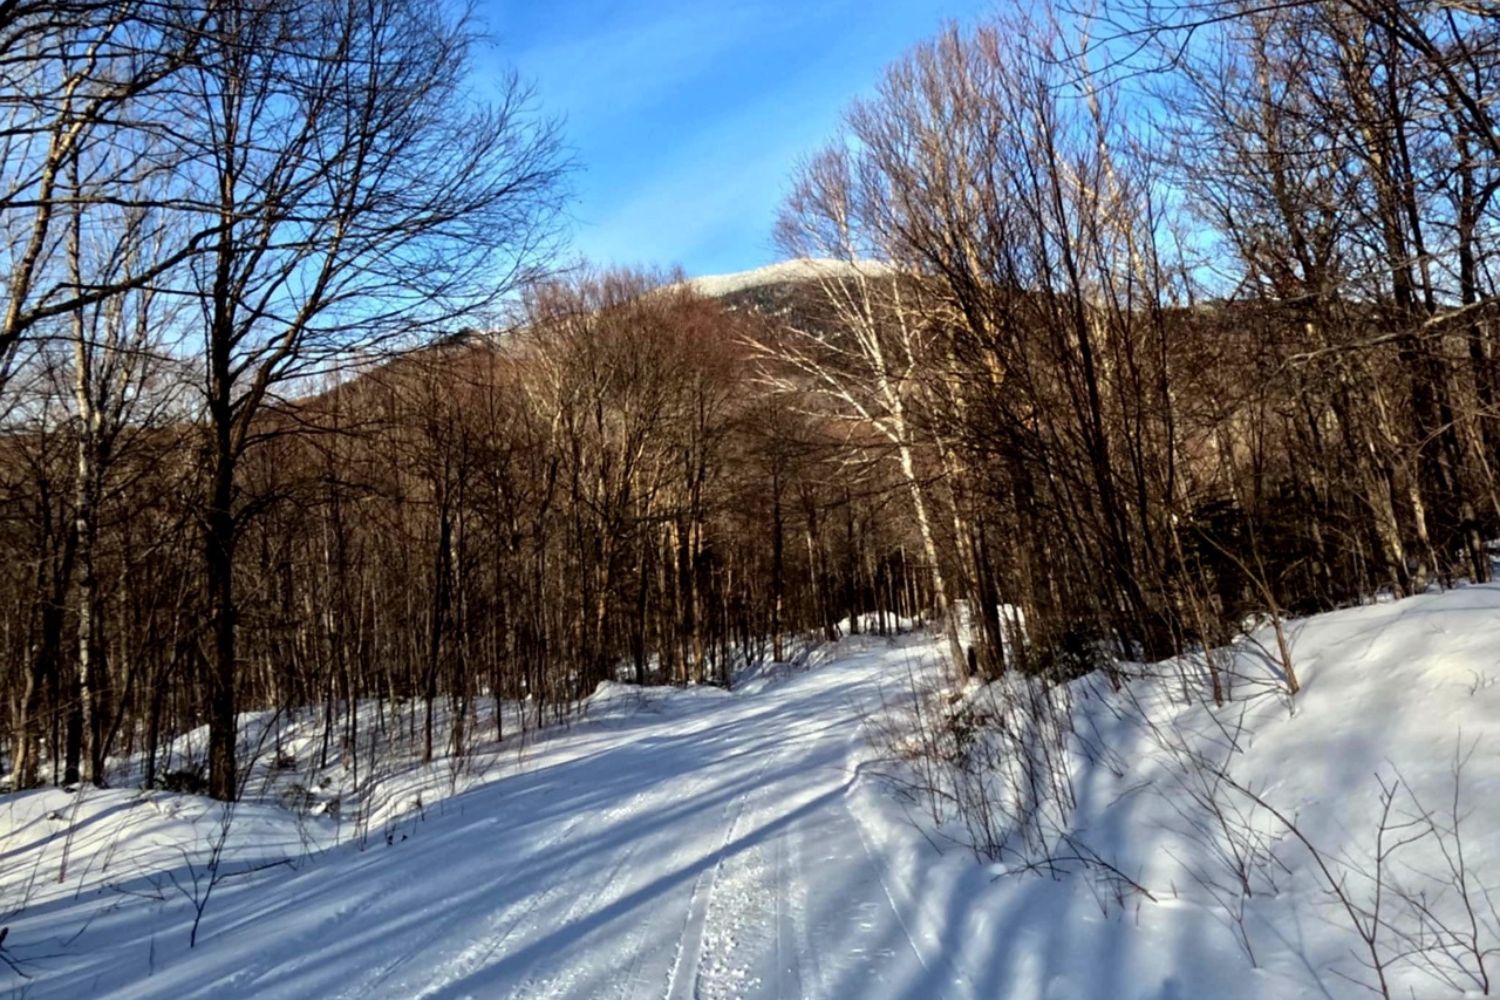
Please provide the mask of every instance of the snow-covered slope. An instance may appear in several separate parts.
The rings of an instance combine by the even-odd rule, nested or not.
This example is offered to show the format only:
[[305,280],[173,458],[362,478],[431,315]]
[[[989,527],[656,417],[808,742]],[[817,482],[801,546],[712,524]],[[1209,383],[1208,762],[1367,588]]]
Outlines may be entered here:
[[[934,864],[932,844],[910,837],[912,815],[935,842],[956,845],[973,838],[951,814],[938,824],[922,814],[920,794],[903,811],[873,786],[860,787],[858,814],[892,864],[892,884],[911,888],[909,922],[919,934],[943,940],[975,987],[950,995],[1040,998],[1378,997],[1382,975],[1390,997],[1492,996],[1500,983],[1500,586],[1488,585],[1355,608],[1288,624],[1302,689],[1294,700],[1284,697],[1270,629],[1255,633],[1220,660],[1237,678],[1236,700],[1218,709],[1207,704],[1206,682],[1183,690],[1182,677],[1202,671],[1199,664],[1158,663],[1117,692],[1098,674],[1073,683],[1068,769],[1074,806],[1055,854],[1092,859],[1028,872],[1024,850],[984,867],[951,857]],[[993,704],[991,689],[970,688],[961,703],[977,709]]]
[[[1315,848],[1358,907],[1370,906],[1368,871],[1381,811],[1379,778],[1404,781],[1390,818],[1409,823],[1419,800],[1442,831],[1451,829],[1454,753],[1463,756],[1460,833],[1474,922],[1463,919],[1437,837],[1414,840],[1386,859],[1387,875],[1431,911],[1415,923],[1386,894],[1375,953],[1394,958],[1401,933],[1423,923],[1430,940],[1440,920],[1493,946],[1496,919],[1479,886],[1500,884],[1500,590],[1486,585],[1293,622],[1294,652],[1304,688],[1292,704],[1271,693],[1211,710],[1165,668],[1116,692],[1096,676],[1074,683],[1071,832],[1126,881],[1083,871],[1056,877],[978,862],[946,837],[955,832],[895,793],[883,775],[910,765],[885,759],[869,736],[931,673],[936,646],[926,637],[845,639],[811,672],[762,674],[742,692],[603,689],[585,721],[520,753],[501,747],[444,801],[430,799],[384,835],[318,852],[302,849],[298,823],[269,804],[236,815],[233,877],[214,886],[192,949],[193,874],[200,885],[219,812],[200,799],[118,791],[77,798],[53,789],[0,799],[0,881],[13,907],[29,885],[30,905],[7,918],[3,951],[30,979],[0,967],[0,987],[24,987],[27,997],[584,997],[1064,998],[1335,997],[1369,995],[1369,951],[1316,868]],[[1180,747],[1220,757],[1233,780],[1296,825],[1300,838],[1253,800],[1221,792],[1270,859],[1245,900],[1229,892],[1211,816],[1199,807]],[[1452,988],[1407,961],[1389,965],[1393,996],[1481,995],[1451,954]],[[1271,676],[1270,661],[1250,642],[1236,651],[1241,694]],[[1414,824],[1386,836],[1385,848],[1422,831]]]
[[797,258],[746,271],[728,274],[691,278],[685,283],[695,292],[706,297],[720,298],[749,290],[777,284],[807,282],[852,277],[862,273],[866,275],[886,273],[889,266],[873,261],[856,264],[834,259]]

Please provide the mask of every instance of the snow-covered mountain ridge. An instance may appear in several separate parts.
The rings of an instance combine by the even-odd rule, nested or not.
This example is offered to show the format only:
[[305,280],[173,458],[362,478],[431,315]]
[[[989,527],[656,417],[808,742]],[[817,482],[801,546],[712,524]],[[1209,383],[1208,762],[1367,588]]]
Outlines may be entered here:
[[873,260],[856,263],[832,259],[797,258],[739,272],[689,278],[684,283],[697,294],[711,298],[721,298],[754,289],[781,284],[814,282],[890,273],[890,266]]

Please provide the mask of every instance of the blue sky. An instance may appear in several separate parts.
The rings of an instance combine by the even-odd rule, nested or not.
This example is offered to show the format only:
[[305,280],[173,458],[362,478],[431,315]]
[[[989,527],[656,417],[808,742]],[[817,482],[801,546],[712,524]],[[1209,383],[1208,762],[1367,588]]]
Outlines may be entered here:
[[566,137],[580,168],[573,179],[573,252],[599,264],[682,266],[688,274],[719,273],[755,267],[777,258],[770,229],[798,158],[822,145],[836,129],[840,112],[853,97],[870,92],[884,66],[950,19],[966,22],[992,8],[992,0],[665,0],[629,3],[588,0],[480,0],[478,13],[493,40],[486,63],[513,66],[535,86],[543,110],[564,117]]

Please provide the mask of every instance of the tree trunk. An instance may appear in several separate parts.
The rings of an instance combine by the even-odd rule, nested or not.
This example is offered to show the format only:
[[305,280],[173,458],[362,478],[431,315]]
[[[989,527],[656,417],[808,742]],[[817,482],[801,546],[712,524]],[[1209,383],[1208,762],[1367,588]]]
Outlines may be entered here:
[[226,424],[221,430],[213,477],[212,496],[207,517],[206,565],[213,638],[213,657],[209,667],[209,795],[220,801],[232,801],[237,797],[236,626],[236,609],[233,582],[234,552],[237,541],[237,528],[232,510],[234,466]]

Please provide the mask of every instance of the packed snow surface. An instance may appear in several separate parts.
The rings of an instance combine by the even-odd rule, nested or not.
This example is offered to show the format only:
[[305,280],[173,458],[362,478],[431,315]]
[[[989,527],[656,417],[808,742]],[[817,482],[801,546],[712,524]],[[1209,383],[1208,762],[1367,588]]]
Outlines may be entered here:
[[[1265,692],[1216,711],[1180,688],[1181,674],[1135,679],[1118,693],[1096,675],[1075,682],[1075,729],[1089,736],[1069,763],[1076,791],[1074,833],[1152,897],[1082,873],[1054,878],[977,861],[942,818],[927,817],[883,777],[907,765],[880,758],[868,731],[935,675],[932,637],[845,639],[810,671],[761,671],[733,691],[602,688],[584,720],[520,750],[504,745],[468,779],[356,839],[328,814],[299,821],[276,804],[245,805],[235,816],[227,865],[240,874],[215,886],[192,949],[193,873],[201,876],[220,813],[212,802],[162,793],[34,791],[0,799],[0,923],[10,927],[0,952],[30,978],[0,966],[0,986],[31,997],[116,997],[947,998],[1305,998],[1369,996],[1357,939],[1313,871],[1307,846],[1242,802],[1276,857],[1274,888],[1258,884],[1239,921],[1205,885],[1216,869],[1161,734],[1238,734],[1228,768],[1331,858],[1367,859],[1379,810],[1377,775],[1399,776],[1435,812],[1451,805],[1454,753],[1465,747],[1461,804],[1466,865],[1475,879],[1500,889],[1500,588],[1486,585],[1339,612],[1290,624],[1303,690],[1291,704],[1274,693],[1275,660],[1251,642],[1236,650],[1242,695],[1260,679]],[[1393,970],[1399,996],[1471,996],[1413,970]],[[1415,880],[1436,862],[1429,844],[1413,843],[1404,877]]]

